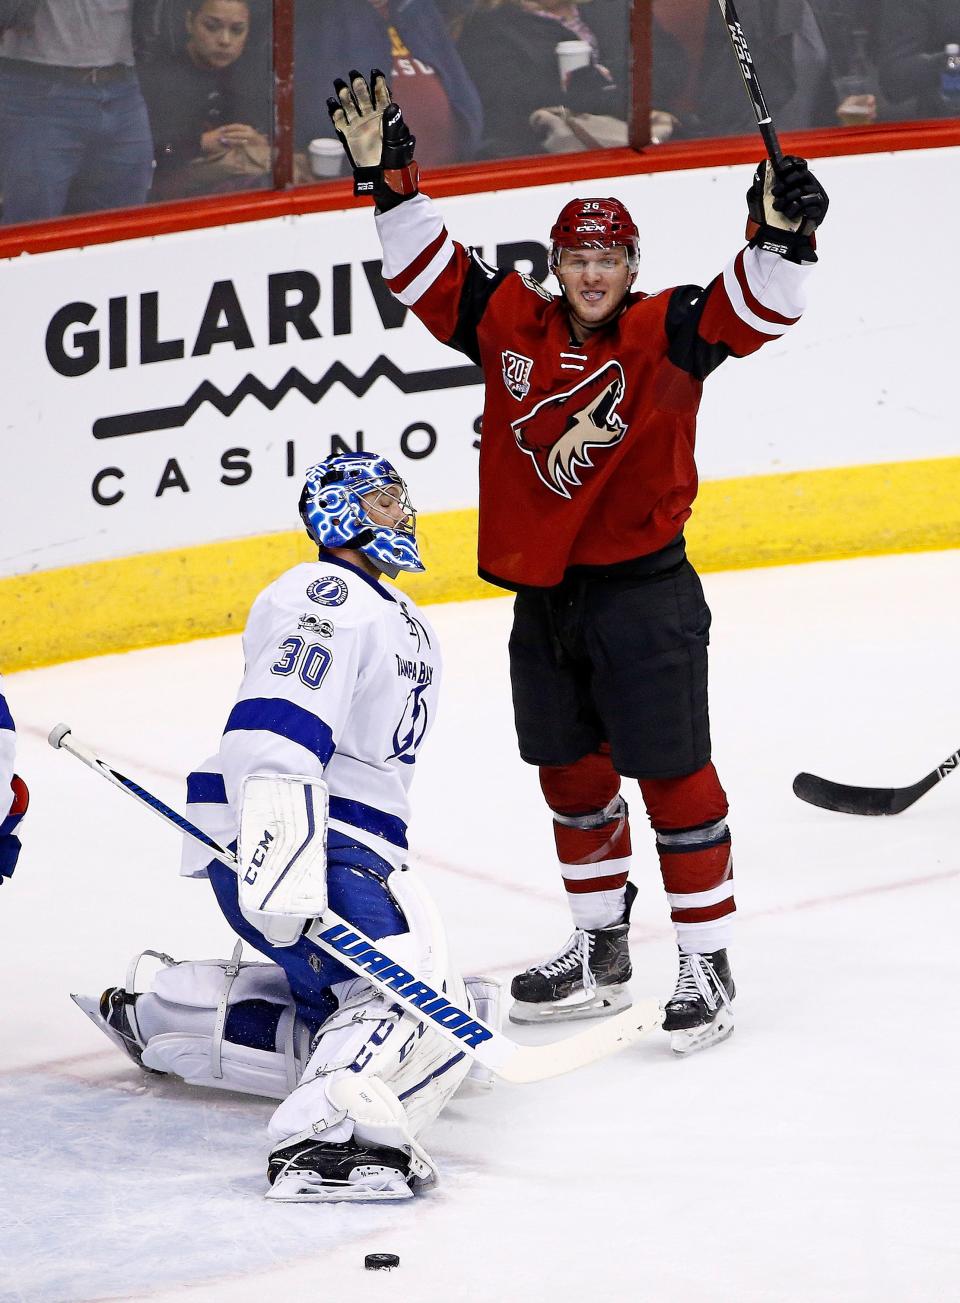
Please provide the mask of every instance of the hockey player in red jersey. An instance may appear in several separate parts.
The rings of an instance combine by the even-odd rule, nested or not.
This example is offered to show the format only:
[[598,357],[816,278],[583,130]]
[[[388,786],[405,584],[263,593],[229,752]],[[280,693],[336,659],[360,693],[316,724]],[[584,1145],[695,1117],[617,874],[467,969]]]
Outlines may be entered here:
[[683,529],[698,487],[693,444],[703,380],[729,356],[743,357],[784,334],[803,312],[805,279],[817,259],[814,232],[827,211],[827,196],[802,159],[760,163],[748,194],[748,242],[705,289],[692,284],[650,294],[632,291],[639,261],[639,231],[617,199],[576,199],[564,207],[551,232],[550,265],[562,288],[560,298],[514,270],[495,268],[451,238],[437,209],[419,190],[414,142],[379,70],[368,81],[354,70],[327,103],[354,172],[355,192],[375,199],[386,283],[434,335],[481,365],[486,383],[480,459],[479,573],[516,594],[509,658],[520,755],[538,767],[575,930],[559,953],[514,978],[512,1020],[522,1022],[602,1016],[629,1004],[630,830],[620,778],[636,779],[653,829],[679,947],[679,977],[663,1023],[678,1053],[704,1048],[732,1032],[734,988],[727,952],[735,907],[727,800],[711,760],[707,689],[709,613],[698,577],[685,556]]

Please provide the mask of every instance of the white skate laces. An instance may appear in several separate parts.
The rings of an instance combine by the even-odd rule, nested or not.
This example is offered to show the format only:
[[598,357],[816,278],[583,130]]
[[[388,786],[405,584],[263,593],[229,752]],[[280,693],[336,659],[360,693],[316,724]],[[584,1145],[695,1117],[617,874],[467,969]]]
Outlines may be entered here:
[[704,1000],[711,1013],[716,1011],[721,1005],[728,1010],[732,1009],[732,1004],[724,985],[717,976],[711,963],[702,955],[681,953],[679,976],[672,1000],[677,1001],[695,1000],[699,996]]
[[571,936],[555,956],[530,970],[541,974],[548,978],[559,977],[571,972],[579,965],[581,969],[584,991],[591,992],[597,987],[596,978],[590,966],[593,937],[585,930],[577,928]]

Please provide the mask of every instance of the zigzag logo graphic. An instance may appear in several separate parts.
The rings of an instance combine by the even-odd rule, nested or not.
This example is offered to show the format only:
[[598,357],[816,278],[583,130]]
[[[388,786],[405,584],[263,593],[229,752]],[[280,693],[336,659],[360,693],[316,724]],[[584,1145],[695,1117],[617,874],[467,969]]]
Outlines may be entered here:
[[182,405],[99,418],[93,425],[93,437],[100,440],[185,426],[202,406],[208,404],[225,416],[231,416],[247,397],[254,398],[270,411],[274,411],[290,392],[299,392],[311,403],[318,404],[335,384],[341,384],[356,397],[362,397],[379,378],[389,379],[402,393],[410,394],[482,384],[482,374],[479,367],[470,365],[407,373],[386,357],[382,355],[375,359],[366,372],[358,376],[337,360],[319,380],[311,381],[295,368],[291,368],[274,387],[269,387],[253,375],[247,374],[232,392],[225,394],[212,382],[204,381]]

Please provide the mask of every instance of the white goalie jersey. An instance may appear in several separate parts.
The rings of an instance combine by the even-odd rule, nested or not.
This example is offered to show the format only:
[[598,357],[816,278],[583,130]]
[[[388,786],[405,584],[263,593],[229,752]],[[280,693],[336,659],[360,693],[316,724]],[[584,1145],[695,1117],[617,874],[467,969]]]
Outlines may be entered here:
[[[290,569],[260,594],[252,607],[243,638],[245,671],[235,705],[226,723],[218,753],[188,777],[188,816],[217,841],[233,842],[239,826],[239,797],[243,781],[251,773],[282,773],[325,778],[330,794],[329,826],[374,850],[395,867],[404,862],[407,848],[408,794],[418,750],[432,725],[437,704],[441,665],[436,636],[428,621],[409,598],[343,560],[326,557]],[[210,856],[200,844],[186,840],[181,871],[188,876],[204,876]]]

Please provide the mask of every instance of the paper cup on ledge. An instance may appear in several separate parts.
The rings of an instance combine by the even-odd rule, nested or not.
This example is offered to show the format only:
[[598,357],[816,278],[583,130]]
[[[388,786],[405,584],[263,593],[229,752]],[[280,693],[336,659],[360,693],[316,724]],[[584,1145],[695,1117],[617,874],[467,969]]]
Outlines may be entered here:
[[309,142],[308,149],[311,172],[317,178],[326,179],[336,177],[340,175],[344,157],[344,150],[338,139],[318,138]]
[[561,83],[566,86],[569,75],[575,70],[589,65],[592,60],[592,48],[588,42],[579,40],[569,40],[558,43],[555,47]]

